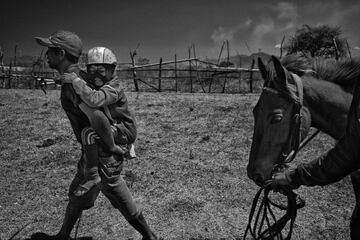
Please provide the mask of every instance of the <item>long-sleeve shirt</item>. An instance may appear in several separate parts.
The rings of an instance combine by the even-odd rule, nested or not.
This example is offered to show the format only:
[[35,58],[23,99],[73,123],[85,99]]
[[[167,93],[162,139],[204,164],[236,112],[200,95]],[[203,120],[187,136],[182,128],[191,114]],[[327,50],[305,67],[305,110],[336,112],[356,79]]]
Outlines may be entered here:
[[360,85],[358,81],[355,87],[353,98],[349,112],[347,125],[345,134],[340,139],[332,149],[320,157],[308,163],[301,164],[285,173],[290,180],[293,187],[297,188],[301,185],[311,186],[318,185],[326,185],[340,180],[354,171],[360,168],[360,127],[359,112],[360,108],[359,104],[360,98]]
[[[70,121],[73,130],[75,135],[78,142],[81,143],[81,132],[85,127],[90,125],[88,118],[81,110],[79,107],[81,100],[74,90],[74,89],[71,83],[63,83],[61,89],[61,104],[64,110]],[[80,70],[78,65],[74,64],[69,67],[65,72],[70,73],[74,72],[80,77]]]
[[118,124],[123,124],[125,128],[125,133],[131,142],[135,141],[137,133],[136,127],[136,123],[134,118],[128,107],[128,102],[121,82],[119,78],[115,77],[105,84],[98,90],[92,88],[88,86],[87,82],[80,78],[77,78],[72,81],[72,85],[76,93],[78,94],[82,101],[90,107],[97,108],[102,108],[105,114],[108,118],[115,126]]

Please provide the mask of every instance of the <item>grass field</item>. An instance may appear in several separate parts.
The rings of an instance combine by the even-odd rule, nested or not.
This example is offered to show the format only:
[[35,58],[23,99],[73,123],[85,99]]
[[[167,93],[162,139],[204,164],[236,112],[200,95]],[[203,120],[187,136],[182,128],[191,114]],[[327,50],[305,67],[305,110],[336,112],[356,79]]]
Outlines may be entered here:
[[[213,239],[241,239],[245,229],[252,200],[258,188],[246,175],[246,167],[251,143],[253,124],[251,109],[259,95],[251,95],[151,93],[139,93],[129,92],[127,94],[131,108],[134,112],[138,123],[137,158],[127,162],[123,174],[136,201],[143,211],[153,229],[164,239],[186,239],[190,240]],[[76,164],[80,154],[79,145],[76,141],[64,112],[61,108],[59,98],[59,91],[54,90],[45,95],[39,90],[2,90],[0,92],[0,151],[0,240],[7,240],[21,227],[28,224],[14,239],[26,239],[36,232],[55,233],[59,230],[67,201],[67,190],[76,169]],[[348,226],[354,202],[350,180],[346,179],[327,187],[300,188],[297,192],[306,200],[306,207],[299,210],[292,239],[349,239]],[[104,196],[100,195],[94,207],[84,212],[78,235],[92,237],[96,239],[140,239],[140,235],[131,228],[120,214],[110,204]],[[334,141],[325,135],[319,135],[299,154],[296,162],[309,160],[333,146]],[[49,143],[49,147],[40,147],[45,143]]]

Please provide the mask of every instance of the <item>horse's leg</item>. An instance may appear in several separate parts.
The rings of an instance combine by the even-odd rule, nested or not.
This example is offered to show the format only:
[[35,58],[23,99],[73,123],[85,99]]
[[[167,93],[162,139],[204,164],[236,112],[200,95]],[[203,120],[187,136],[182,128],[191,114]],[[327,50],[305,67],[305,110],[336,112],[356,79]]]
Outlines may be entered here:
[[355,196],[356,202],[356,204],[351,217],[350,227],[351,233],[351,239],[360,239],[360,201],[359,203],[360,195],[360,170],[357,170],[351,174],[351,179]]

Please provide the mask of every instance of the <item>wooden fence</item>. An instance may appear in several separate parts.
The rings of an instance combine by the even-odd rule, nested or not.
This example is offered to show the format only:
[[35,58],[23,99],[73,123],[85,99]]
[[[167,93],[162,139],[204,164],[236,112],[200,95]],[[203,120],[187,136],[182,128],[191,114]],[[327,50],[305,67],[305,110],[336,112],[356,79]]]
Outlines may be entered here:
[[167,91],[180,92],[227,93],[235,93],[258,92],[262,87],[262,82],[259,76],[258,69],[254,69],[255,61],[253,61],[250,68],[222,67],[216,64],[200,60],[196,58],[192,58],[177,60],[175,55],[175,60],[164,62],[160,59],[159,63],[154,63],[138,66],[136,66],[132,60],[132,66],[122,68],[117,71],[117,75],[123,79],[128,79],[128,86],[133,91],[155,91],[160,92]]
[[56,89],[57,87],[54,80],[56,77],[55,71],[49,71],[35,72],[30,69],[32,68],[16,67],[12,68],[6,67],[8,68],[0,68],[0,88],[7,89],[13,88],[32,89],[39,89],[41,85],[42,85],[48,89]]
[[[254,68],[255,61],[253,61],[250,68],[222,67],[216,64],[200,60],[196,58],[181,59],[177,60],[175,55],[175,61],[163,61],[160,59],[159,63],[155,63],[137,66],[132,59],[132,64],[125,67],[120,67],[116,73],[120,78],[124,80],[124,87],[126,91],[130,91],[185,92],[196,93],[194,92],[209,93],[240,93],[257,92],[261,90],[262,86],[262,82],[259,77],[258,70]],[[6,70],[2,69],[0,77],[0,88],[24,88],[37,89],[42,85],[48,89],[58,89],[55,83],[56,73],[53,71],[34,72],[29,70],[23,70],[7,68]]]

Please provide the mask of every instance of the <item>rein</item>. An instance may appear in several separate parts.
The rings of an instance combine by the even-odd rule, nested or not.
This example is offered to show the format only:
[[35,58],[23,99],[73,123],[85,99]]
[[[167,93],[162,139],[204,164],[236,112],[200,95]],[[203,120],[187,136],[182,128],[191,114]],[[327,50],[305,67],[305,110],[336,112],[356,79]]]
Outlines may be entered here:
[[[283,186],[277,187],[276,192],[279,192],[287,197],[287,206],[277,204],[270,200],[269,194],[272,190],[274,191],[273,187],[271,186],[272,180],[268,180],[257,192],[253,201],[249,216],[248,222],[243,239],[245,240],[249,233],[254,240],[269,240],[273,239],[290,240],[293,230],[294,223],[297,215],[297,210],[305,206],[305,201],[292,191],[291,187]],[[297,75],[293,74],[293,78],[296,84],[298,94],[295,98],[292,95],[291,97],[295,102],[294,113],[295,111],[291,125],[291,133],[289,136],[288,143],[283,150],[280,159],[281,164],[278,164],[274,167],[273,174],[284,169],[288,163],[294,160],[297,153],[321,131],[319,130],[315,131],[312,135],[300,142],[301,138],[301,133],[300,129],[301,125],[301,109],[303,105],[303,86],[301,80]],[[282,217],[277,220],[272,208],[278,208],[278,209],[286,212]],[[289,221],[288,234],[284,238],[282,231],[288,223]],[[288,97],[289,97],[289,93],[283,93]],[[263,195],[261,202],[260,201],[260,196]],[[256,215],[255,212],[258,205],[258,209]],[[267,228],[263,230],[266,223]]]
[[[287,197],[287,207],[277,204],[270,200],[269,195],[270,191],[273,190],[271,184],[271,180],[268,183],[261,187],[255,196],[250,212],[248,222],[243,239],[245,240],[248,234],[255,240],[271,240],[273,239],[290,240],[293,230],[293,228],[297,214],[297,210],[305,206],[305,202],[301,199],[290,188],[282,186],[279,189],[280,192]],[[276,207],[280,210],[285,210],[286,212],[281,218],[277,220],[272,207]],[[284,238],[282,231],[290,220],[288,234]],[[259,206],[255,217],[255,211],[257,207],[261,194],[263,194],[263,197]],[[262,230],[266,223],[267,228],[264,230]],[[297,200],[299,201],[297,204]]]

